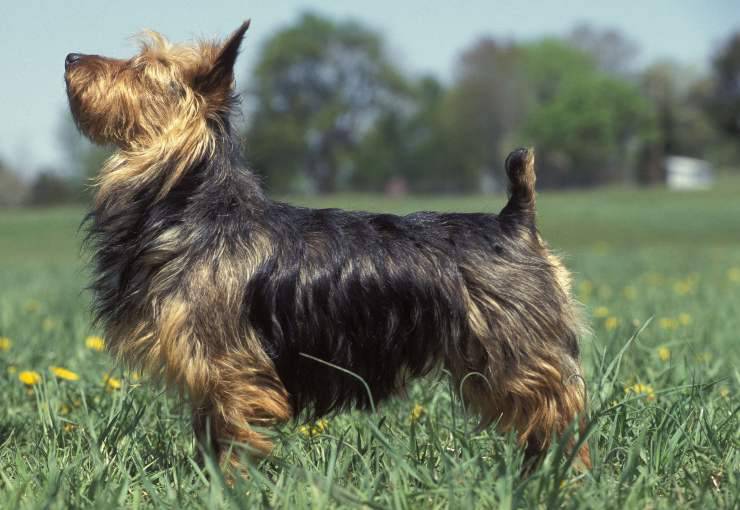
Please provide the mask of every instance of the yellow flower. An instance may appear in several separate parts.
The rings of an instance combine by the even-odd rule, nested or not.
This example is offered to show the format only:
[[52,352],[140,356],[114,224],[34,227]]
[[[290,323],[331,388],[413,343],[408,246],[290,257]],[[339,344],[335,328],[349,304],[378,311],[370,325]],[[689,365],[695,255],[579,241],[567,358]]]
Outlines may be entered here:
[[578,289],[579,297],[584,302],[588,301],[593,292],[594,287],[592,282],[588,280],[584,280],[578,285]]
[[723,386],[719,388],[719,394],[721,397],[726,399],[729,398],[730,392],[730,391],[729,387],[725,386]]
[[606,300],[607,300],[611,297],[613,293],[611,287],[607,285],[603,285],[598,288],[598,294],[599,298]]
[[648,273],[645,275],[645,279],[648,284],[652,286],[657,286],[661,285],[664,281],[664,277],[661,274],[657,273]]
[[41,377],[39,373],[35,371],[21,371],[18,375],[18,379],[23,383],[30,386],[38,384],[41,380]]
[[603,306],[598,306],[594,311],[594,316],[598,318],[604,318],[608,316],[609,315],[609,311],[607,307]]
[[608,253],[609,249],[609,244],[603,241],[599,241],[593,244],[593,250],[596,254],[600,255],[604,255]]
[[117,390],[121,388],[122,384],[120,380],[111,376],[107,374],[103,376],[103,381],[105,384],[107,389],[112,390]]
[[4,351],[5,352],[9,351],[12,346],[12,341],[7,337],[0,337],[0,351]]
[[593,283],[589,280],[583,280],[579,285],[579,290],[583,293],[590,294],[593,290]]
[[410,413],[409,419],[412,424],[416,423],[424,416],[425,412],[425,408],[418,403],[414,405],[414,406]]
[[694,292],[696,288],[698,281],[698,275],[695,273],[690,273],[685,279],[679,280],[673,284],[673,288],[676,293],[680,295],[685,295]]
[[102,337],[96,336],[88,336],[85,341],[85,344],[88,349],[96,351],[103,351],[105,348],[105,342]]
[[678,327],[678,323],[675,319],[671,318],[663,317],[664,318],[660,318],[658,322],[661,329],[672,330],[676,329]]
[[315,437],[327,430],[329,422],[325,419],[320,419],[312,425],[303,425],[299,428],[299,432],[306,437],[309,438]]
[[57,324],[57,323],[54,319],[50,318],[45,318],[42,322],[42,328],[44,332],[49,332],[56,328]]
[[34,313],[39,311],[41,307],[41,305],[38,301],[34,300],[29,300],[25,305],[25,310],[30,313]]
[[680,324],[684,326],[690,325],[692,321],[692,317],[687,313],[682,313],[680,314],[679,314],[677,319]]
[[72,423],[65,423],[63,427],[64,432],[71,432],[75,430],[77,426],[78,425],[76,425]]
[[700,363],[708,363],[711,361],[712,357],[712,353],[711,353],[707,351],[703,351],[695,356],[695,360]]
[[669,348],[665,346],[662,346],[658,348],[657,353],[660,360],[664,362],[670,360],[671,356],[671,352]]
[[634,385],[626,387],[624,390],[626,395],[632,394],[645,396],[648,401],[652,401],[656,399],[654,389],[650,385],[639,383],[634,384]]
[[51,366],[49,368],[52,373],[58,378],[70,381],[75,381],[79,380],[79,375],[74,372],[64,368],[60,367]]
[[620,321],[617,317],[611,316],[605,320],[605,327],[607,331],[611,331],[617,328],[620,322]]
[[740,267],[732,267],[734,268],[730,268],[727,272],[727,276],[730,281],[735,282],[740,282]]
[[629,300],[632,300],[636,299],[637,295],[637,289],[633,286],[628,286],[623,289],[623,294],[625,298]]

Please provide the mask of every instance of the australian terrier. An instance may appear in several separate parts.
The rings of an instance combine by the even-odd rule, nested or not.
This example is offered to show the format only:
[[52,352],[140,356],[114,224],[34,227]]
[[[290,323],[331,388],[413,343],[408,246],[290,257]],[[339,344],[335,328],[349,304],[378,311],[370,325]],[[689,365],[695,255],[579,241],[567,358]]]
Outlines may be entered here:
[[[245,443],[254,454],[268,454],[272,442],[258,429],[299,417],[315,417],[351,407],[365,408],[396,393],[410,381],[439,367],[448,371],[467,408],[479,415],[481,428],[495,422],[500,431],[515,430],[529,458],[540,459],[554,437],[570,434],[571,422],[585,418],[585,388],[579,364],[578,339],[582,326],[578,305],[571,296],[569,273],[541,238],[535,226],[534,155],[524,148],[511,153],[505,162],[510,198],[499,215],[422,212],[402,216],[295,207],[266,197],[255,175],[243,165],[231,115],[238,105],[233,69],[248,21],[222,43],[173,44],[150,32],[138,55],[128,60],[73,53],[66,56],[65,77],[70,107],[79,129],[92,141],[117,147],[99,174],[93,208],[88,220],[89,238],[94,249],[94,306],[113,354],[180,391],[192,404],[194,433],[203,447],[225,457],[230,443]],[[588,464],[588,449],[582,442],[578,454]]]

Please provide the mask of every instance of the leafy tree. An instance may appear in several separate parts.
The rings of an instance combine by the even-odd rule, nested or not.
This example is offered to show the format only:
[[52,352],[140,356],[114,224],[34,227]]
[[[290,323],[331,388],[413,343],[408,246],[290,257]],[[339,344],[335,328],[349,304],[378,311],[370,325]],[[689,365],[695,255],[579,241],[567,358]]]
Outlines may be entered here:
[[629,151],[631,144],[647,137],[652,121],[649,104],[643,100],[633,86],[604,76],[594,75],[564,82],[554,98],[533,111],[523,131],[525,137],[530,139],[539,150],[540,182],[545,186],[589,186],[625,178],[626,168],[631,164]]
[[16,206],[21,205],[27,192],[27,187],[23,181],[8,167],[0,159],[0,208]]
[[466,173],[480,175],[500,167],[505,156],[514,146],[533,145],[537,149],[541,184],[547,186],[587,186],[627,177],[632,173],[639,144],[654,134],[652,106],[641,96],[637,87],[626,80],[602,71],[594,56],[575,47],[570,42],[554,39],[546,39],[523,45],[502,44],[490,39],[482,39],[462,55],[457,80],[453,86],[448,103],[452,108],[443,116],[451,127],[446,133],[464,150],[460,160]]
[[519,133],[520,140],[536,146],[539,154],[540,182],[546,186],[587,186],[629,177],[633,174],[638,145],[655,136],[652,105],[642,97],[637,87],[624,80],[611,77],[600,71],[590,56],[557,40],[546,40],[524,48],[528,82],[531,89],[532,105],[525,124]]
[[80,199],[90,192],[89,185],[98,174],[105,160],[111,155],[112,151],[111,147],[103,147],[92,144],[78,131],[69,112],[65,111],[62,115],[58,130],[58,139],[65,155],[64,172],[69,177],[67,185],[73,189]]
[[466,171],[465,161],[467,157],[462,137],[456,130],[450,114],[453,110],[448,93],[436,79],[427,76],[411,86],[406,110],[390,110],[384,113],[357,148],[357,172],[352,182],[355,187],[380,191],[391,178],[399,178],[406,182],[410,190],[417,192],[435,192],[468,191],[476,189],[478,182],[478,173]]
[[713,66],[714,92],[711,99],[708,103],[710,111],[718,126],[731,136],[736,136],[740,134],[740,32],[735,32],[713,58]]
[[272,188],[287,189],[302,176],[320,192],[335,191],[342,173],[350,175],[355,170],[352,152],[364,135],[384,113],[402,105],[405,86],[403,79],[386,54],[381,38],[372,31],[353,21],[336,22],[313,14],[306,14],[295,24],[275,34],[264,46],[254,72],[255,82],[251,92],[254,107],[246,137],[248,155],[256,169],[264,174]]
[[513,44],[501,43],[491,38],[483,38],[463,53],[458,64],[456,81],[444,105],[442,125],[446,132],[445,139],[457,148],[459,157],[457,173],[469,184],[478,182],[482,174],[491,173],[500,168],[511,144],[511,134],[522,126],[528,112],[530,99],[527,84],[526,70],[523,65],[521,48]]
[[667,61],[655,63],[646,69],[641,78],[641,86],[645,94],[651,101],[655,108],[658,133],[657,142],[662,153],[705,158],[707,150],[717,138],[717,133],[703,110],[702,105],[708,93],[706,82],[697,78],[694,74],[674,63]]
[[580,24],[573,29],[567,41],[574,47],[584,53],[590,55],[597,67],[608,74],[619,76],[630,76],[633,72],[634,61],[639,52],[638,47],[634,42],[628,39],[618,30],[609,28],[605,29],[596,28],[588,24]]
[[31,186],[27,203],[36,206],[43,206],[54,205],[76,201],[79,197],[70,186],[68,180],[51,170],[47,169],[40,172],[34,180]]

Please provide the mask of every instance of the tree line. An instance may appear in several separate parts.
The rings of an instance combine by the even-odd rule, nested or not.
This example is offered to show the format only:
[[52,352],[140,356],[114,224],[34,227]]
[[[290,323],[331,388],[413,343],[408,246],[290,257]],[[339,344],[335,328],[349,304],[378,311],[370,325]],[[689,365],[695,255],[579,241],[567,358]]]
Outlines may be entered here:
[[[262,176],[269,190],[276,193],[348,191],[476,192],[500,188],[502,162],[509,150],[518,146],[535,146],[538,155],[539,183],[544,187],[584,187],[623,182],[650,184],[662,182],[665,155],[682,155],[707,159],[720,166],[737,167],[740,160],[740,32],[730,35],[717,49],[706,74],[667,60],[637,68],[638,48],[618,32],[581,25],[565,36],[522,42],[485,37],[472,42],[457,58],[452,79],[447,84],[432,76],[411,76],[396,62],[379,33],[355,20],[338,20],[310,13],[271,36],[261,48],[256,64],[247,71],[246,89],[242,90],[246,124],[240,134],[249,166]],[[59,178],[53,171],[40,174],[29,195],[31,202],[42,203],[55,198],[77,199],[87,176],[94,175],[108,151],[92,147],[75,136],[71,122],[65,121],[61,137],[74,178]],[[11,179],[0,163],[0,181]]]

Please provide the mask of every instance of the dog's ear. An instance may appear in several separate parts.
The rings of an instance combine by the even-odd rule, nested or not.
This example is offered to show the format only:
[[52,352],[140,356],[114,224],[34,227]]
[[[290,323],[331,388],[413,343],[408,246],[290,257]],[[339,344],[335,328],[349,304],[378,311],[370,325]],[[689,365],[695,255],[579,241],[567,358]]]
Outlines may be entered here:
[[241,43],[246,32],[250,25],[251,20],[247,20],[224,42],[217,54],[210,69],[206,73],[196,77],[194,83],[195,88],[203,93],[207,94],[225,88],[230,89],[234,79],[234,65],[238,55]]

